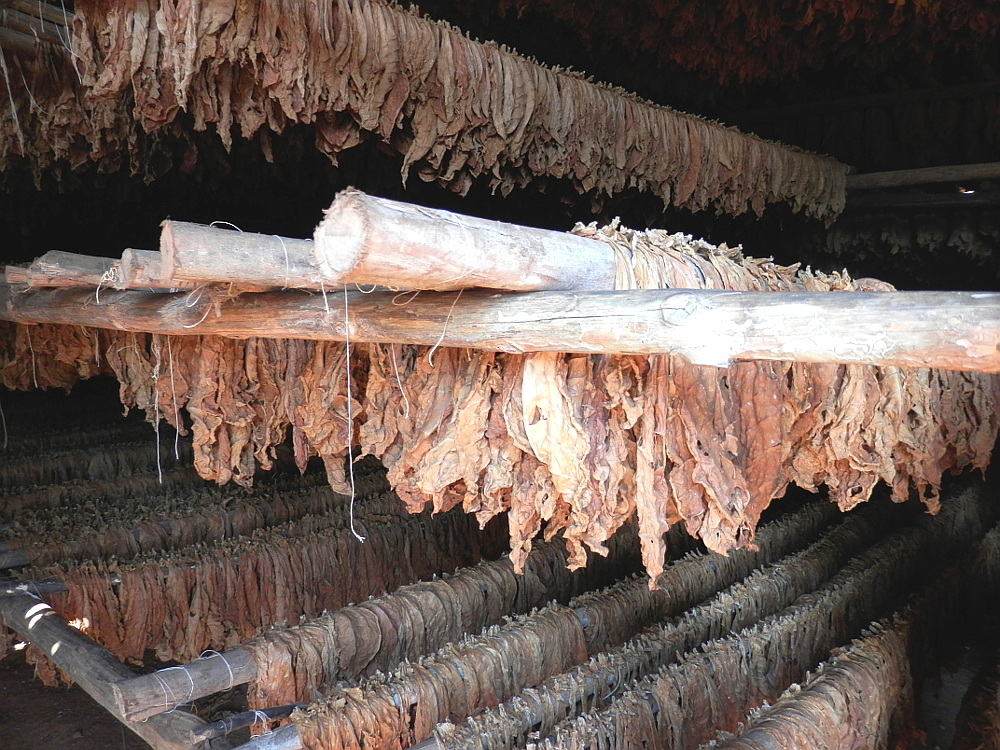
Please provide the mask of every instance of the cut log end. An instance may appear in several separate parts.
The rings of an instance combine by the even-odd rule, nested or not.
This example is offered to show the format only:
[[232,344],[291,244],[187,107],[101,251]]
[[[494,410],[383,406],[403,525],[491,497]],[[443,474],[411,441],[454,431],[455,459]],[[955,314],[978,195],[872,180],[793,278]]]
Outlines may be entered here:
[[366,196],[360,191],[349,188],[338,194],[314,233],[315,259],[321,275],[332,284],[344,282],[349,274],[362,259],[362,252],[369,230],[362,203]]

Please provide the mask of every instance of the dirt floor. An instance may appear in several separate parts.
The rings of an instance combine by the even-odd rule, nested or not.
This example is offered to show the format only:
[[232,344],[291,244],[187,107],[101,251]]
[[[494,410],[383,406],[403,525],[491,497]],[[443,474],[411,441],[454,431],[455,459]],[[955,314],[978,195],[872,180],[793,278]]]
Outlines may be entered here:
[[20,652],[0,660],[0,731],[0,747],[5,750],[148,750],[149,746],[115,719],[78,687],[47,688],[38,680],[33,678],[33,667],[26,664]]

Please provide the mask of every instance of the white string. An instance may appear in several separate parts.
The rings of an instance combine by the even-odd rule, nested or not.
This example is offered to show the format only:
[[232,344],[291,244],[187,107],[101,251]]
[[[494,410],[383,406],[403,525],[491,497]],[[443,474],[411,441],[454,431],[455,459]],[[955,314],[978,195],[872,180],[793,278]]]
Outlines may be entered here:
[[405,403],[405,412],[404,416],[408,419],[410,415],[410,406],[408,398],[402,384],[397,366],[395,352],[395,344],[390,344],[389,347],[394,371],[397,384]]
[[158,400],[158,383],[160,367],[160,346],[156,335],[154,333],[152,341],[152,353],[156,359],[153,370],[153,388],[154,428],[156,447],[156,463],[157,467],[158,483],[162,485],[163,479],[161,457],[160,434],[160,412]]
[[24,134],[19,119],[15,100],[13,96],[11,85],[11,78],[4,53],[0,47],[0,68],[3,72],[10,102],[13,120],[17,134],[22,156],[26,154],[26,143]]
[[37,390],[39,387],[37,377],[35,354],[33,347],[31,336],[31,330],[30,325],[25,327],[27,340],[31,357],[32,373],[34,385]]
[[209,226],[214,227],[217,225],[225,225],[230,227],[242,233],[244,232],[241,228],[230,222],[218,220],[211,222]]
[[[344,290],[344,321],[346,364],[347,410],[347,456],[351,490],[349,510],[350,529],[352,533],[359,542],[364,543],[366,538],[360,535],[355,528],[354,519],[354,510],[356,491],[352,452],[353,432],[353,418],[351,400],[351,365],[349,331],[350,324],[348,307],[349,297],[346,284]],[[324,301],[326,299],[324,289]]]
[[222,658],[227,668],[229,675],[229,683],[225,690],[231,690],[235,682],[235,677],[230,664],[221,653],[212,649],[209,649],[202,652],[199,658],[213,658],[211,657],[205,657],[205,654],[211,654],[215,657]]
[[283,249],[285,262],[285,286],[282,288],[287,289],[290,275],[290,263],[287,248],[284,241],[284,238],[278,235],[271,235],[279,239]]
[[[326,316],[328,320],[331,314],[324,283],[321,279],[320,283],[324,304]],[[346,292],[346,285],[345,287],[345,294]]]
[[255,724],[260,723],[269,723],[274,720],[263,711],[258,709],[254,711]]
[[171,670],[181,670],[188,678],[190,685],[187,695],[181,701],[176,701],[174,692],[158,672],[151,673],[160,685],[164,694],[165,702],[164,707],[167,713],[174,711],[177,707],[190,701],[193,697],[195,690],[195,683],[192,676],[185,665],[181,665],[164,668],[161,672],[165,672]]
[[172,337],[166,336],[170,369],[170,379],[175,428],[174,446],[175,460],[180,461],[179,448],[179,438],[181,425],[177,403],[176,389],[174,378],[174,362],[172,356]]
[[8,446],[8,434],[6,422],[5,417],[2,406],[2,402],[0,402],[0,423],[2,423],[3,432],[4,436],[3,445],[3,450],[6,451]]
[[108,270],[103,273],[95,291],[95,302],[100,305],[99,294],[102,285],[106,284],[114,286],[119,279],[118,269],[113,264]]
[[443,340],[454,309],[464,289],[460,289],[448,312],[440,337],[434,345],[428,354],[428,363],[431,368],[433,368],[433,355]]
[[[188,293],[183,304],[185,308],[190,308],[197,304],[204,290],[208,285],[202,285]],[[196,323],[188,325],[181,326],[186,329],[190,329],[196,327],[206,320],[212,308],[211,304],[206,307],[204,315]]]

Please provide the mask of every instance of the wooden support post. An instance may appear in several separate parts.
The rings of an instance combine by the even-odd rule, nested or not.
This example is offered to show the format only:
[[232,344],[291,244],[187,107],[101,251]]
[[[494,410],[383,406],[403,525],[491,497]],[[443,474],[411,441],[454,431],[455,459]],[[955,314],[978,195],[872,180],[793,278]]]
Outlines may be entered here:
[[162,225],[160,244],[161,265],[159,278],[172,285],[177,282],[232,284],[241,289],[305,288],[320,289],[325,282],[315,265],[312,241],[224,229],[183,222],[167,220]]
[[32,287],[79,288],[95,288],[99,286],[111,286],[112,270],[118,264],[114,259],[82,255],[68,252],[54,250],[46,253],[34,261],[28,269],[28,284]]
[[126,680],[117,682],[112,689],[116,712],[128,722],[140,722],[172,710],[177,706],[254,680],[257,674],[256,667],[248,651],[237,648],[231,651],[197,659],[181,667],[169,667],[147,675],[133,676]]
[[[114,702],[111,688],[114,683],[134,676],[132,672],[108,651],[71,626],[47,604],[30,594],[0,596],[0,621],[36,646],[101,705],[122,721]],[[205,724],[201,719],[182,710],[153,717],[142,723],[124,723],[156,750],[191,750],[191,734]]]
[[894,187],[964,181],[971,182],[1000,178],[1000,162],[956,165],[860,174],[848,175],[846,184],[847,190],[853,190]]
[[609,290],[615,287],[615,266],[613,249],[602,241],[560,232],[504,223],[369,196],[351,188],[339,194],[314,233],[316,262],[327,283],[350,283],[398,288],[446,290],[475,287],[521,291],[566,290]]
[[23,323],[59,323],[175,335],[205,334],[238,338],[259,337],[341,340],[349,329],[350,341],[422,344],[516,352],[542,351],[637,354],[674,353],[696,364],[723,366],[731,361],[762,360],[869,364],[1000,372],[1000,292],[740,292],[697,290],[643,290],[612,292],[542,292],[522,294],[472,290],[456,293],[420,293],[404,305],[393,304],[391,293],[348,294],[346,327],[343,294],[334,305],[322,296],[293,291],[264,293],[215,302],[208,297],[189,307],[183,296],[129,291],[108,291],[96,305],[93,293],[68,290],[13,292],[0,286],[0,318]]

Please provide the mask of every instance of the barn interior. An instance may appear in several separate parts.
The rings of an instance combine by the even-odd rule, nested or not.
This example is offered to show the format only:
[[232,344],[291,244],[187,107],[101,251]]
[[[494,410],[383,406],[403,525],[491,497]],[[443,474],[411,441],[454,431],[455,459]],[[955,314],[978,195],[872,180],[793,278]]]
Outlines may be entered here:
[[[1000,424],[997,329],[1000,248],[1000,2],[645,0],[425,2],[410,8],[369,0],[290,3],[277,0],[0,0],[0,258],[8,268],[0,320],[0,398],[4,437],[0,481],[0,662],[9,677],[2,726],[14,747],[295,748],[531,748],[1000,747],[995,599],[1000,579],[997,482],[988,467]],[[987,331],[988,361],[742,362],[727,368],[662,364],[664,404],[701,402],[732,391],[734,416],[712,443],[738,442],[731,465],[694,458],[688,506],[680,482],[684,460],[668,443],[658,468],[675,504],[645,517],[627,492],[641,493],[642,401],[658,355],[568,354],[547,372],[512,353],[463,354],[451,344],[361,341],[353,355],[343,335],[246,338],[213,336],[214,312],[258,292],[168,284],[196,314],[169,332],[99,317],[119,292],[111,281],[70,291],[18,286],[49,250],[117,260],[126,248],[159,249],[167,219],[286,239],[312,238],[327,209],[351,187],[378,198],[564,234],[579,224],[666,230],[662,235],[613,234],[640,244],[680,232],[692,267],[751,274],[755,289],[884,290],[982,293],[969,327]],[[403,472],[386,414],[427,414],[434,354],[462,377],[510,380],[531,367],[573,394],[569,365],[585,369],[597,419],[585,427],[625,458],[602,537],[577,536],[557,479],[542,518],[530,514],[560,456],[518,449],[521,473],[491,507],[460,472],[431,492]],[[228,463],[236,418],[224,403],[251,360],[263,362],[280,348],[283,363],[300,356],[302,398],[316,418],[304,427],[255,392],[244,399],[245,461]],[[578,95],[565,127],[593,142],[560,163],[566,141],[529,134],[546,98],[512,74],[511,62]],[[594,107],[656,114],[695,133],[678,146],[663,132],[618,154]],[[494,92],[429,83],[431,41],[481,54],[480,70],[501,71]],[[746,455],[781,448],[769,485],[748,505],[708,512],[726,471],[762,485]],[[65,682],[83,687],[111,729],[37,720],[71,701]],[[780,424],[791,397],[829,386],[824,415]],[[796,173],[761,187],[748,150],[781,155]],[[446,464],[461,436],[430,424],[421,449]],[[770,387],[788,383],[775,414],[737,412]],[[515,428],[486,418],[477,434],[502,453]],[[343,304],[340,284],[308,294],[313,311]],[[224,383],[235,361],[240,372],[199,403],[192,394],[207,371]],[[747,150],[722,154],[708,141],[722,133]],[[29,712],[19,708],[39,678],[46,686]],[[688,171],[660,179],[654,170],[675,161]],[[445,328],[462,297],[444,297]],[[277,404],[292,376],[271,382]],[[456,386],[449,405],[471,401]]]

